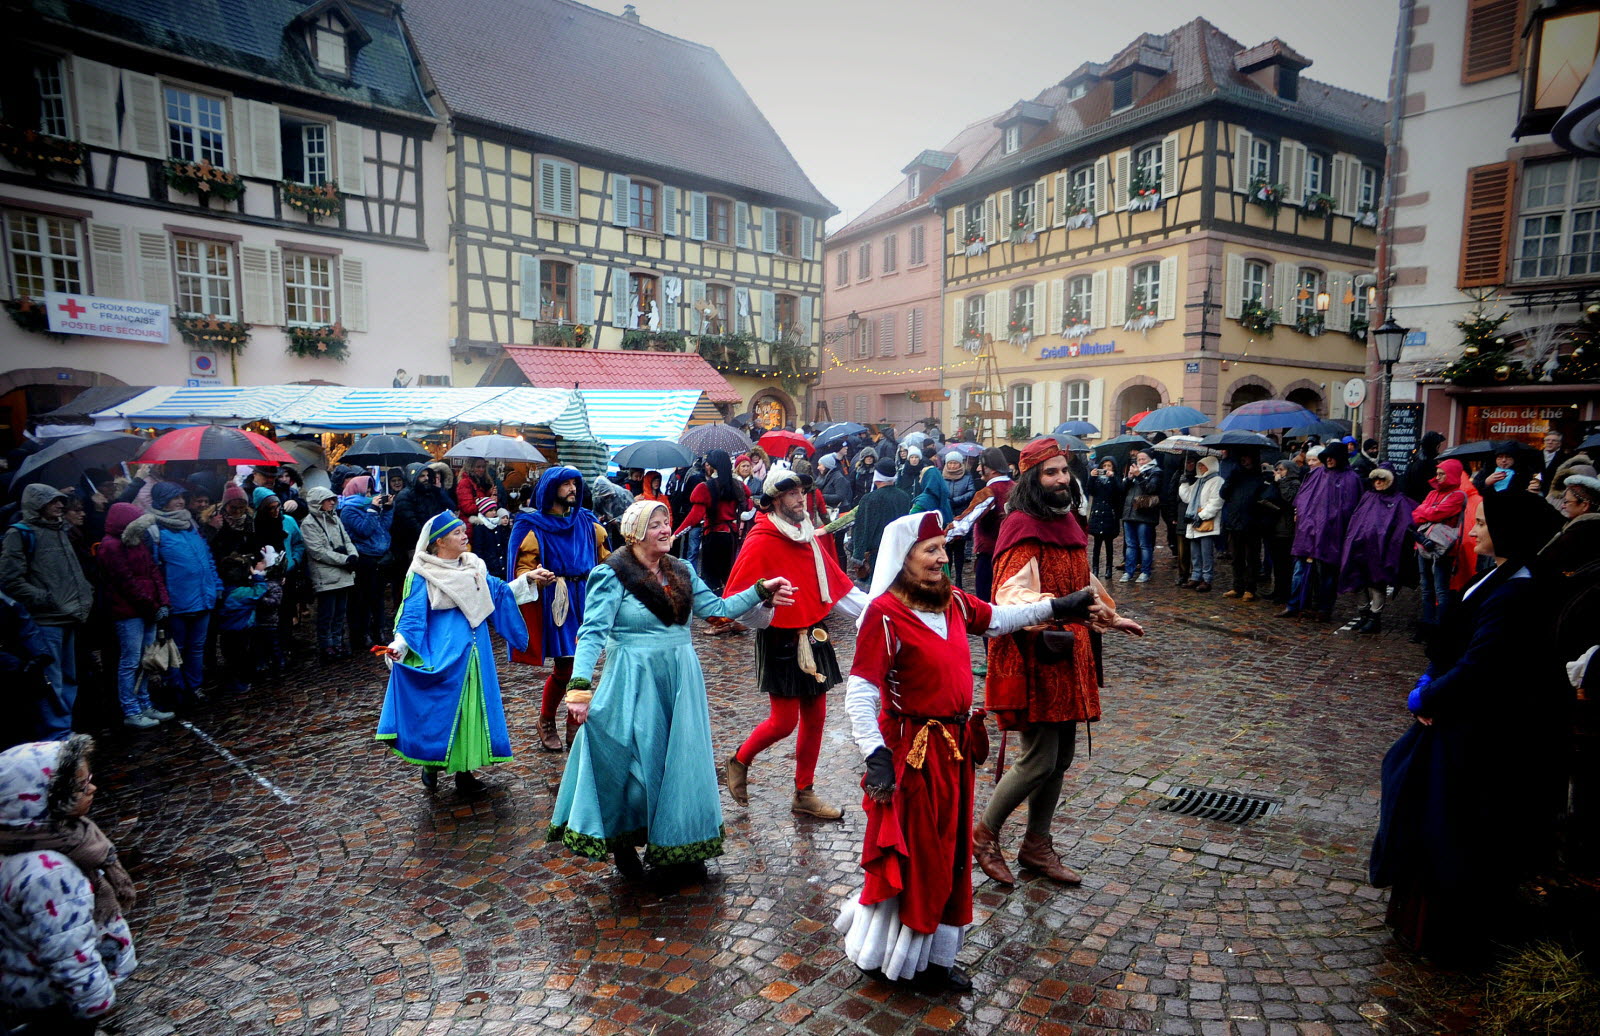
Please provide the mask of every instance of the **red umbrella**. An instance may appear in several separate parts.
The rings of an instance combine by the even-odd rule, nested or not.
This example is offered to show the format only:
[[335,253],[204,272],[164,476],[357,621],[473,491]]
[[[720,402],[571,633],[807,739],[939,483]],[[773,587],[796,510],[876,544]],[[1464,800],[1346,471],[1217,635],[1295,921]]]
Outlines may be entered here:
[[294,458],[276,443],[263,435],[232,427],[206,425],[181,428],[166,433],[152,441],[138,457],[138,462],[150,464],[180,461],[205,461],[235,464],[259,464],[270,465],[294,463]]
[[797,446],[803,448],[808,457],[814,455],[814,447],[803,436],[796,432],[784,430],[774,430],[763,434],[757,444],[771,456],[777,458],[785,457]]
[[1152,411],[1148,410],[1133,415],[1124,422],[1124,427],[1133,427],[1137,425],[1139,421],[1148,415]]

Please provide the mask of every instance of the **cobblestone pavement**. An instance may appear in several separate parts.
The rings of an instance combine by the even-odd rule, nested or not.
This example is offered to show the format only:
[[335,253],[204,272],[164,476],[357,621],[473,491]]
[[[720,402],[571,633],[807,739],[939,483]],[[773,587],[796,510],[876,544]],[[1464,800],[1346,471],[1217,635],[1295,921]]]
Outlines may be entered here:
[[[1335,1034],[1436,1031],[1452,1026],[1429,1006],[1442,977],[1397,950],[1382,923],[1385,895],[1364,883],[1383,750],[1407,723],[1402,701],[1421,658],[1397,620],[1378,638],[1272,618],[1277,606],[1176,591],[1163,549],[1155,583],[1112,587],[1151,636],[1110,642],[1104,720],[1071,771],[1055,831],[1064,859],[1087,875],[1081,888],[1063,889],[1034,878],[1009,891],[984,881],[962,961],[977,983],[972,995],[927,998],[865,978],[843,956],[832,925],[840,900],[858,889],[860,764],[835,693],[817,786],[826,798],[851,805],[840,824],[799,818],[788,812],[793,740],[764,754],[753,767],[750,808],[724,801],[728,849],[696,886],[630,888],[612,869],[546,845],[545,833],[564,757],[536,750],[537,670],[501,665],[517,760],[485,771],[487,794],[459,798],[446,779],[430,800],[410,768],[372,740],[384,675],[370,658],[322,668],[309,666],[152,733],[107,733],[97,766],[97,815],[122,850],[142,894],[133,921],[141,963],[110,1031],[130,1034],[335,1033],[929,1033],[938,1032]],[[719,759],[765,714],[765,699],[752,691],[751,639],[701,637]],[[1279,813],[1241,827],[1158,810],[1175,785],[1227,789],[1281,801]],[[853,642],[846,625],[835,624],[843,662]],[[1015,820],[1001,836],[1012,854],[1022,834]],[[992,767],[979,780],[979,808],[991,790]],[[1404,593],[1393,610],[1408,618],[1414,601]]]

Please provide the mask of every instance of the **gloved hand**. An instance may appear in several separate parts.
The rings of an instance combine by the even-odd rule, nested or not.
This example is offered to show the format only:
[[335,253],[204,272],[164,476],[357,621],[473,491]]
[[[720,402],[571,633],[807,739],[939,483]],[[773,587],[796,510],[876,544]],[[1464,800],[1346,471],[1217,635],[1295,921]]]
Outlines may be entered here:
[[291,498],[283,503],[282,508],[285,514],[294,515],[299,511],[299,504],[297,500]]
[[344,567],[353,569],[357,565],[358,555],[354,553],[351,553],[346,555],[343,563]]
[[156,609],[154,617],[155,621],[159,622],[167,619],[170,613],[170,608],[167,606],[161,606]]
[[1095,601],[1095,595],[1091,589],[1084,589],[1068,595],[1056,597],[1051,600],[1052,619],[1057,622],[1087,619],[1089,606]]
[[865,760],[866,771],[863,781],[863,788],[874,801],[887,802],[894,789],[895,781],[892,754],[886,746],[878,746]]
[[1417,713],[1422,705],[1422,692],[1431,684],[1431,677],[1424,672],[1418,679],[1414,687],[1409,694],[1407,700],[1407,707],[1410,712]]

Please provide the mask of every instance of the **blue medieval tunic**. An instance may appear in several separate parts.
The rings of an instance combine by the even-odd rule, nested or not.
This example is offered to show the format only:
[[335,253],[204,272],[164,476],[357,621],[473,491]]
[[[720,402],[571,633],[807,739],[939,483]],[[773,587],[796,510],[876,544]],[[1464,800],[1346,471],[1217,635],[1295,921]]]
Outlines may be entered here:
[[[622,584],[612,566],[603,563],[592,571],[572,675],[591,679],[603,647],[607,660],[602,680],[593,693],[588,716],[573,743],[559,791],[548,837],[585,856],[603,860],[618,845],[645,846],[644,862],[654,865],[697,862],[723,853],[723,825],[705,685],[687,621],[668,625]],[[702,618],[738,618],[760,603],[755,586],[723,600],[684,564],[666,559],[682,568],[692,583],[692,613]]]
[[406,643],[406,655],[392,667],[375,739],[389,742],[393,752],[412,763],[441,766],[448,772],[465,772],[487,764],[510,761],[512,753],[490,639],[490,624],[517,649],[527,645],[527,630],[511,589],[501,578],[485,575],[495,610],[474,629],[460,609],[431,607],[426,580],[411,572],[404,583],[403,602],[395,621],[395,632]]

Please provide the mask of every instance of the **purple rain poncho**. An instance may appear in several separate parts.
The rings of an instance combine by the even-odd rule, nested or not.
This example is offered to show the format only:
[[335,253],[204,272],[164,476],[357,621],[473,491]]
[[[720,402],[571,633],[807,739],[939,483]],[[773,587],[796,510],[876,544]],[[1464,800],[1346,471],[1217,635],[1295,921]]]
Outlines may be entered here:
[[1311,472],[1303,482],[1294,502],[1297,517],[1296,530],[1291,550],[1293,556],[1330,564],[1338,564],[1342,554],[1347,526],[1362,492],[1360,477],[1348,468],[1336,471],[1325,466]]
[[1374,490],[1363,494],[1349,523],[1344,542],[1338,588],[1340,592],[1352,592],[1371,586],[1394,584],[1398,582],[1400,567],[1415,504],[1391,484],[1391,488],[1383,491]]

